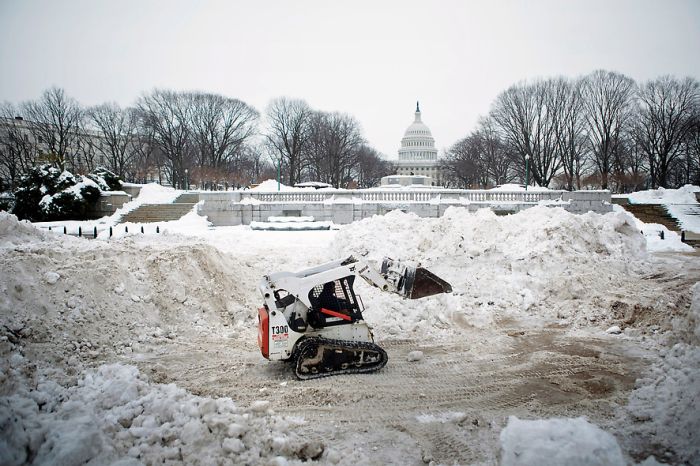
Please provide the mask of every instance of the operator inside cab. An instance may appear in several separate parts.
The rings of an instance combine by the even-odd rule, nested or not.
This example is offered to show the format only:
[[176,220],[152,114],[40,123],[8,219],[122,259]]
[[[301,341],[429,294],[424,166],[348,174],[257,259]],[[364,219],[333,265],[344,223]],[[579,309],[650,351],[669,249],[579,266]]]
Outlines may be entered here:
[[[309,299],[312,305],[312,309],[309,315],[309,323],[316,328],[352,322],[362,318],[359,309],[353,303],[355,299],[348,297],[345,287],[350,288],[352,283],[347,283],[347,279],[335,280],[316,287],[309,294]],[[355,277],[348,277],[351,279]]]
[[319,309],[323,308],[334,311],[341,311],[348,308],[347,301],[339,299],[336,293],[336,281],[324,283],[321,293],[316,297],[316,301],[313,306]]

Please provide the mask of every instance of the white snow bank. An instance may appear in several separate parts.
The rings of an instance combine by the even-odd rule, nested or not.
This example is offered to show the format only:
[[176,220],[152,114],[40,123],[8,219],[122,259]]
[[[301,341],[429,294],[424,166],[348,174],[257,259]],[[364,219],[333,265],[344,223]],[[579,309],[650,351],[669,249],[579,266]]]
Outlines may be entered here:
[[700,191],[700,187],[688,184],[678,189],[669,189],[661,188],[636,192],[626,195],[632,203],[648,204],[691,204],[698,203],[694,193]]
[[163,186],[156,183],[150,183],[148,184],[142,185],[137,198],[141,203],[148,204],[169,203],[176,199],[182,192],[181,190],[177,190],[171,187]]
[[111,364],[87,372],[75,387],[64,388],[52,382],[40,381],[35,389],[23,391],[0,399],[0,426],[3,435],[0,444],[0,463],[10,466],[30,461],[34,464],[105,464],[124,461],[128,464],[161,464],[165,462],[188,464],[256,464],[278,458],[304,460],[320,457],[324,446],[306,442],[294,433],[295,420],[282,418],[265,409],[237,407],[230,398],[212,398],[195,396],[172,384],[154,384],[145,379],[134,366]]
[[[112,230],[112,239],[133,236],[141,235],[141,228],[144,228],[144,234],[157,234],[156,232],[168,234],[176,234],[192,236],[198,236],[211,227],[212,223],[208,221],[208,217],[197,214],[197,206],[204,201],[200,201],[200,203],[196,205],[186,214],[178,220],[163,222],[140,223],[134,222],[123,222],[115,226]],[[98,239],[110,239],[110,235],[109,228],[100,228],[98,235]]]
[[280,182],[278,186],[277,180],[273,179],[269,179],[262,182],[250,190],[252,191],[273,192],[277,192],[279,187],[279,191],[305,191],[309,192],[320,191],[334,191],[337,189],[326,183],[316,183],[312,182],[306,183],[301,183],[296,186],[289,186]]
[[621,449],[613,436],[582,418],[569,419],[559,418],[540,420],[521,420],[514,416],[510,416],[507,425],[500,434],[502,466],[532,465],[545,466],[551,465],[600,466],[626,465]]
[[317,222],[313,221],[307,222],[262,222],[252,221],[248,226],[253,230],[282,231],[297,231],[320,230],[329,230],[332,226],[332,222]]
[[255,187],[250,189],[253,191],[274,192],[278,191],[278,186],[280,191],[302,191],[315,190],[315,188],[299,188],[288,186],[280,182],[279,186],[277,180],[269,179],[262,182]]
[[665,226],[660,224],[647,224],[638,219],[628,212],[620,205],[613,204],[613,212],[625,213],[634,219],[636,227],[644,236],[646,243],[647,251],[652,252],[691,252],[695,249],[691,246],[682,242],[681,237],[677,232],[670,230]]
[[[504,184],[490,189],[490,191],[509,191],[507,192],[516,191],[525,191],[525,186],[517,184]],[[527,191],[540,192],[549,191],[549,188],[545,187],[535,186],[528,186]]]
[[19,221],[15,215],[8,213],[4,211],[0,211],[0,247],[10,247],[27,242],[38,241],[48,238],[49,234],[36,228],[28,221]]

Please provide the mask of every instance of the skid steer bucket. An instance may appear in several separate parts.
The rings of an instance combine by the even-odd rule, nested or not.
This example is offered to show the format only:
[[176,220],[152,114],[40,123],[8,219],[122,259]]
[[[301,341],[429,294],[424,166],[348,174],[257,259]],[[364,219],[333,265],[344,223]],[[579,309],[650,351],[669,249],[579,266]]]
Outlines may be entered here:
[[407,263],[393,260],[389,258],[385,258],[382,263],[381,274],[396,287],[396,293],[409,299],[417,299],[442,293],[448,293],[452,292],[452,288],[450,284],[436,275],[424,268],[415,266]]

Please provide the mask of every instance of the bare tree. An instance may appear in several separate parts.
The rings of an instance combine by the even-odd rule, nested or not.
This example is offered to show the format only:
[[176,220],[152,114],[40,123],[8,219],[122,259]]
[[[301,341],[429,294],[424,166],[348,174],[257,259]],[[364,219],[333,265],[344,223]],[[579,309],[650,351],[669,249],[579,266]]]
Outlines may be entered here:
[[102,161],[105,159],[104,145],[102,143],[102,138],[98,135],[83,128],[78,134],[75,140],[73,154],[73,166],[76,173],[84,174],[93,171],[99,166],[103,165]]
[[318,181],[326,182],[336,187],[345,187],[352,178],[352,174],[358,163],[358,151],[365,141],[362,137],[359,124],[352,116],[336,112],[332,113],[316,112],[314,118],[311,119],[309,143],[310,169],[315,175]]
[[695,113],[693,126],[687,138],[687,156],[689,168],[688,179],[687,183],[690,183],[700,185],[700,108],[697,108]]
[[76,100],[65,95],[64,89],[53,87],[44,92],[39,100],[27,102],[21,107],[26,117],[30,130],[38,143],[46,148],[55,166],[63,170],[67,164],[75,169],[75,144],[81,130],[81,123],[83,116],[82,109]]
[[552,90],[556,95],[555,100],[558,104],[553,107],[554,126],[557,149],[561,157],[566,186],[567,190],[581,189],[581,181],[586,166],[588,143],[585,131],[584,102],[581,93],[582,81],[578,80],[572,82],[563,78],[558,78],[552,81]]
[[517,159],[517,155],[508,144],[505,143],[494,121],[490,118],[482,118],[479,122],[477,131],[474,134],[476,139],[484,169],[489,179],[495,185],[504,184],[513,181],[515,177],[515,173],[512,168]]
[[446,155],[441,163],[441,167],[449,184],[468,189],[486,187],[488,183],[488,174],[486,168],[486,164],[483,159],[483,151],[481,147],[481,142],[478,136],[471,134],[454,144],[446,151]]
[[491,116],[502,132],[506,141],[519,156],[522,167],[526,165],[526,156],[530,156],[529,169],[534,181],[541,186],[547,186],[553,177],[561,167],[561,159],[557,150],[554,114],[558,105],[563,105],[556,93],[553,79],[546,81],[538,81],[533,84],[520,83],[513,86],[498,96],[492,107]]
[[[156,175],[158,178],[158,182],[161,183],[161,169],[165,162],[165,158],[160,150],[155,143],[154,136],[154,131],[152,127],[139,123],[135,131],[135,135],[130,144],[130,149],[134,154],[134,159],[129,171],[125,178],[127,180],[134,180],[144,183],[154,181]],[[138,110],[132,109],[138,122],[142,122]]]
[[288,171],[287,181],[291,186],[300,180],[305,152],[309,137],[309,123],[313,112],[305,101],[289,99],[285,97],[281,97],[274,100],[270,103],[266,111],[267,123],[267,129],[265,135],[268,148],[274,160],[280,160],[284,162]]
[[138,121],[134,110],[129,108],[123,109],[115,103],[101,105],[88,109],[87,114],[91,124],[95,129],[98,137],[91,139],[99,145],[98,149],[102,152],[106,160],[107,168],[121,178],[125,179],[137,154],[134,148],[134,141],[137,136]]
[[26,172],[30,167],[36,164],[38,153],[38,148],[26,125],[25,121],[19,116],[18,110],[11,103],[4,103],[0,108],[0,178],[12,189],[16,186],[20,176]]
[[365,144],[364,144],[357,150],[357,166],[355,170],[355,178],[360,188],[369,188],[379,185],[382,177],[395,173],[395,168],[393,164],[382,157],[376,150]]
[[619,148],[626,125],[629,124],[633,109],[635,84],[632,79],[618,73],[601,70],[597,70],[583,79],[581,90],[584,103],[587,135],[594,163],[601,177],[601,185],[602,189],[608,189],[609,176],[613,169],[614,155]]
[[240,100],[225,97],[218,95],[198,92],[191,94],[192,109],[191,116],[192,133],[198,152],[198,164],[202,167],[207,166],[217,170],[226,172],[230,168],[235,168],[236,160],[242,158],[242,149],[245,143],[256,131],[257,111]]
[[137,101],[137,106],[141,123],[144,127],[144,132],[152,132],[154,146],[160,150],[166,161],[164,168],[175,187],[181,187],[185,186],[186,169],[192,165],[193,143],[192,133],[189,125],[192,111],[191,99],[186,95],[172,91],[156,89],[149,94],[144,95]]
[[683,145],[693,128],[695,112],[700,104],[700,85],[696,79],[688,78],[681,81],[669,76],[663,77],[647,82],[640,88],[638,93],[640,104],[638,123],[635,129],[639,141],[648,158],[651,180],[653,186],[669,187],[668,178],[673,165],[682,154]]
[[625,132],[614,154],[613,171],[611,182],[614,186],[616,192],[624,193],[638,191],[644,189],[647,184],[648,174],[646,166],[646,158],[641,146],[635,137],[631,133]]

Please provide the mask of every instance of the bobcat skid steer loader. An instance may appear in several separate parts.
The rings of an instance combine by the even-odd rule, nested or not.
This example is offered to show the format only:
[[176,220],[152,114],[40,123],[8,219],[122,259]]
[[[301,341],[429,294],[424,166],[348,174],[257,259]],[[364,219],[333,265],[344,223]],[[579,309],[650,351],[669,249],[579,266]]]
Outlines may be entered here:
[[300,379],[310,379],[339,374],[372,372],[381,369],[388,361],[387,353],[374,342],[372,333],[362,314],[364,309],[360,297],[355,294],[352,286],[357,275],[376,288],[410,299],[416,299],[452,291],[450,284],[423,268],[385,258],[378,271],[370,261],[356,260],[353,256],[297,272],[279,272],[265,276],[258,285],[265,304],[258,311],[258,345],[264,357],[270,360],[287,360],[294,364],[296,376]]

